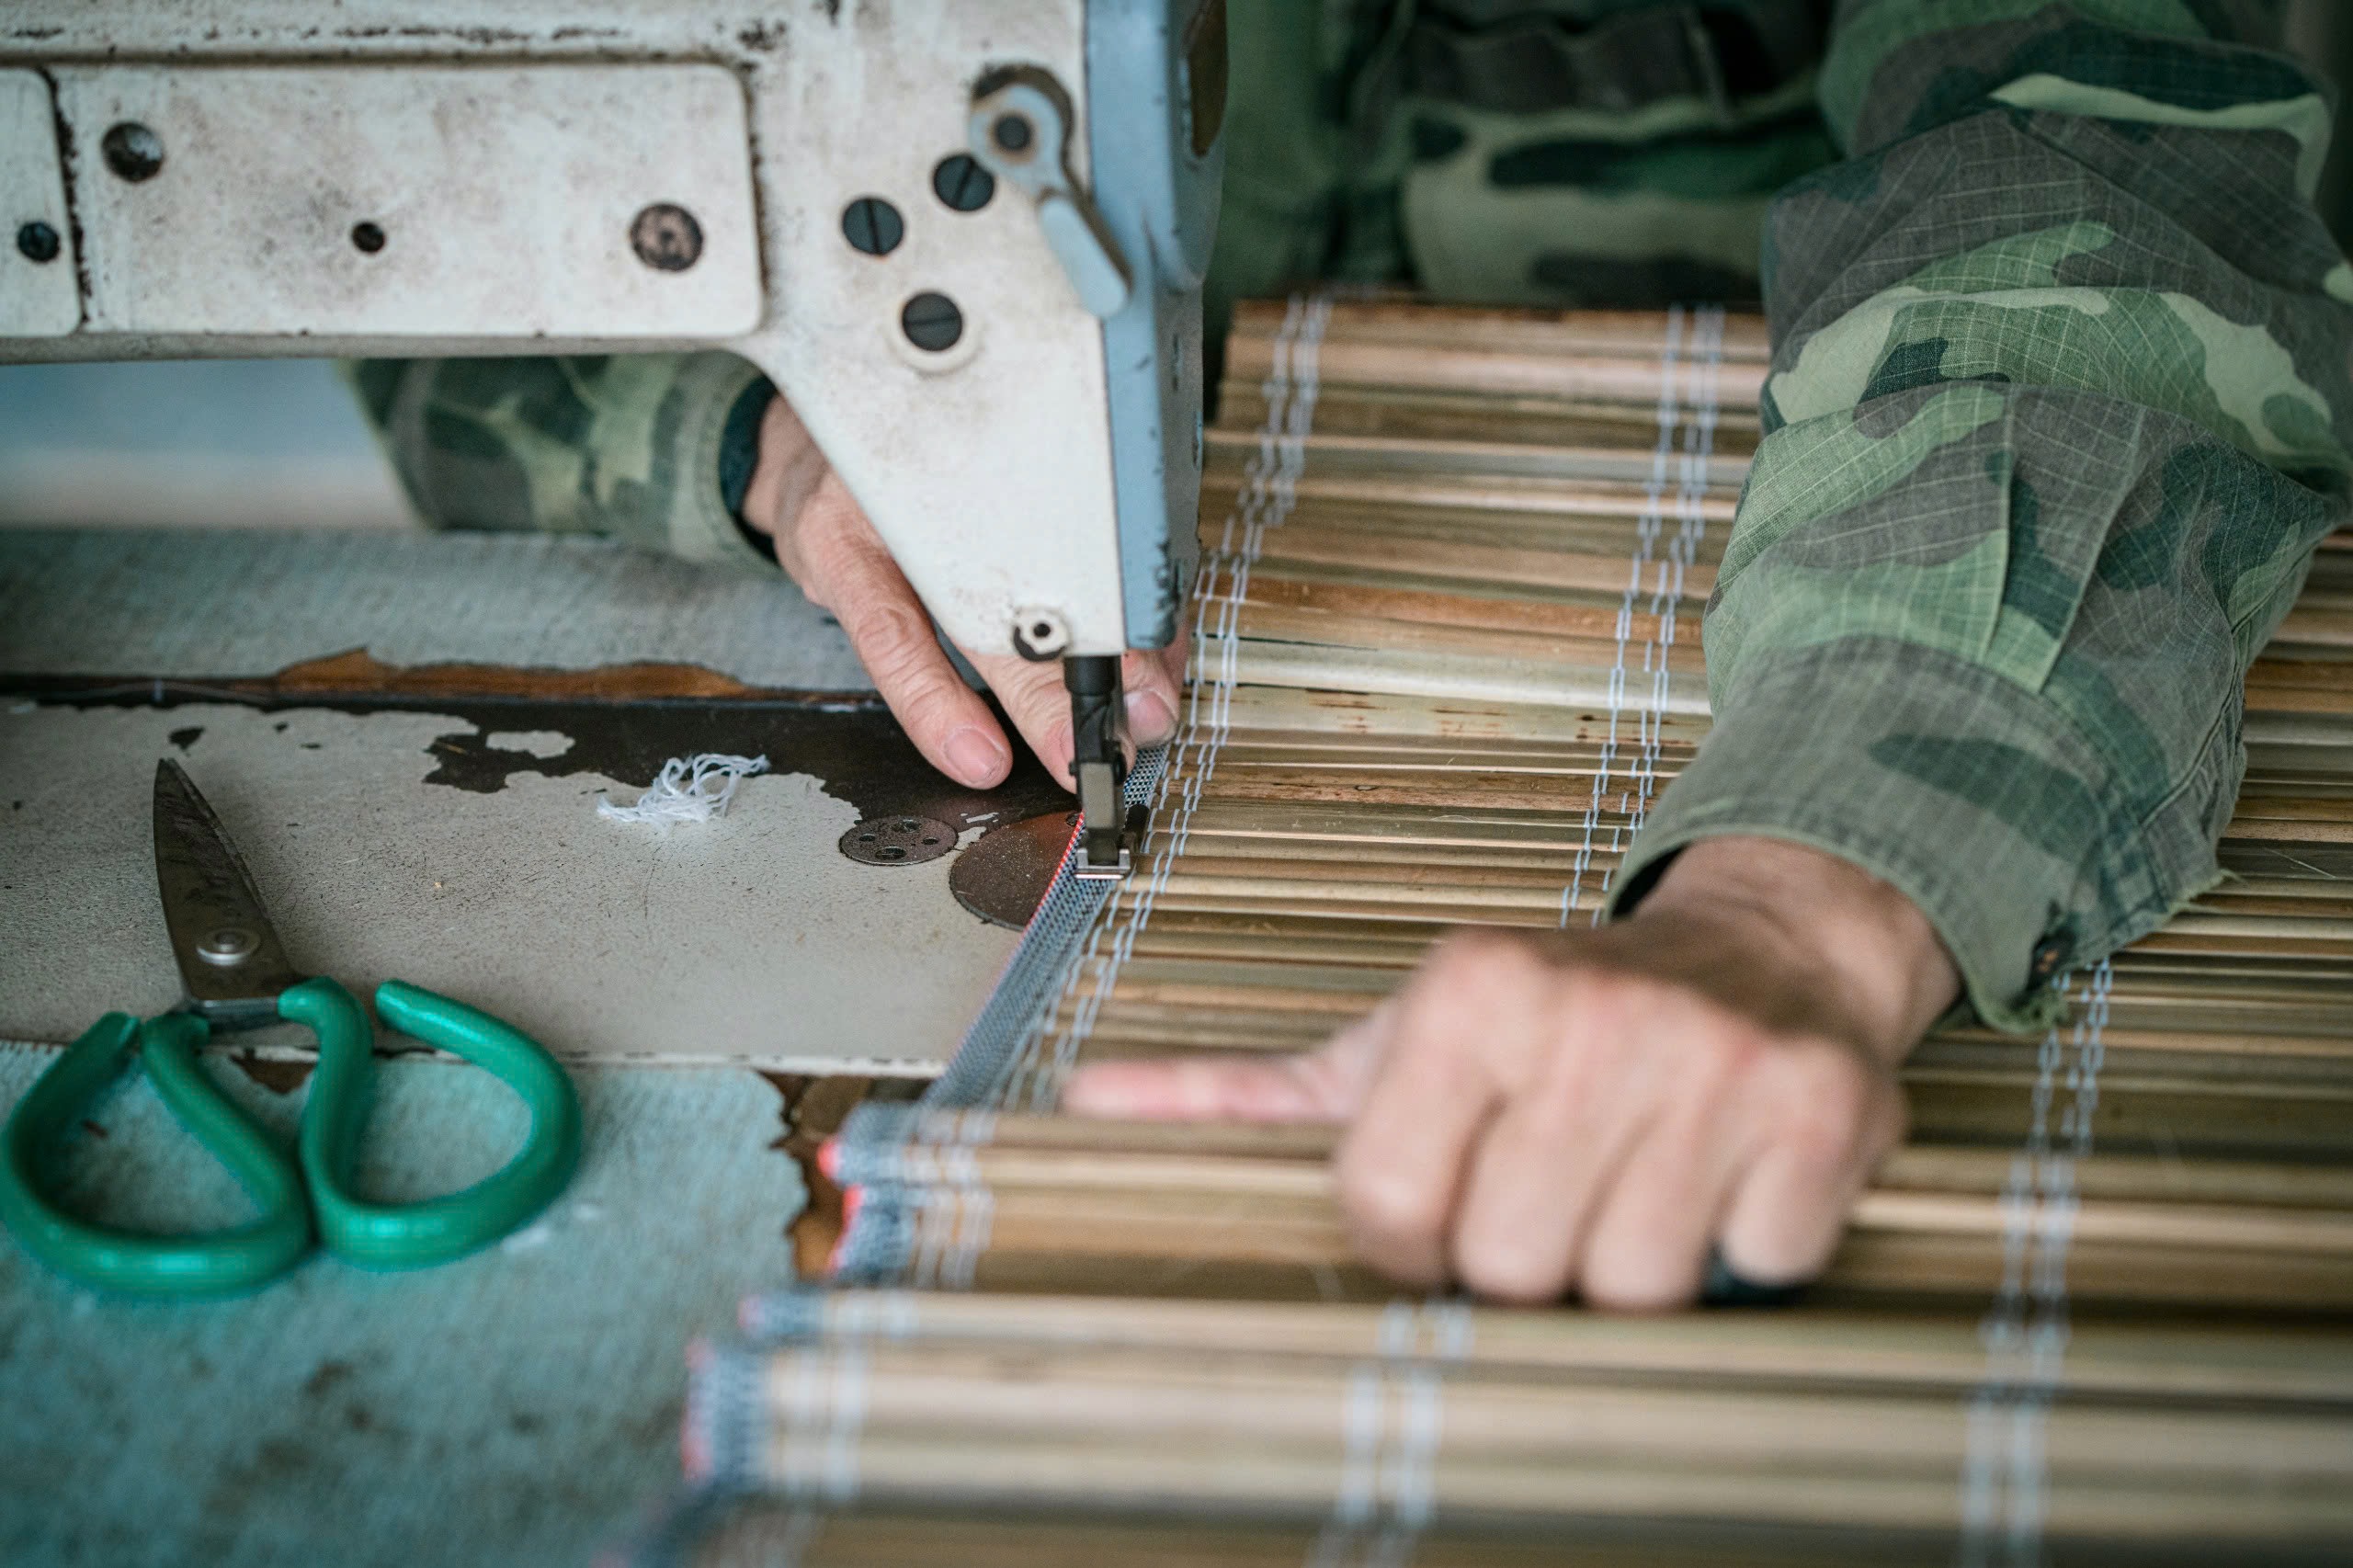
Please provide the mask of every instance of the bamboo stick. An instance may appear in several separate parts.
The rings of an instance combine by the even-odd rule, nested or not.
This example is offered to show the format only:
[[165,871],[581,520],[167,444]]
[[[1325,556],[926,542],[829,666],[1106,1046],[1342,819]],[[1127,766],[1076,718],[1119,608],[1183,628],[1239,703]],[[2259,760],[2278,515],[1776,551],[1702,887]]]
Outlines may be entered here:
[[[2020,1041],[1961,1025],[1939,1029],[1904,1066],[1912,1133],[1876,1175],[1823,1282],[1792,1311],[1627,1321],[1570,1312],[1476,1314],[1476,1333],[1438,1358],[1435,1308],[1376,1307],[1388,1289],[1354,1261],[1331,1170],[1331,1127],[1165,1125],[924,1113],[904,1152],[859,1145],[848,1210],[907,1223],[925,1279],[972,1276],[977,1296],[840,1297],[808,1339],[761,1362],[765,1483],[811,1496],[852,1460],[873,1515],[814,1523],[809,1562],[1025,1562],[1006,1520],[1033,1522],[1041,1562],[1301,1561],[1359,1463],[1395,1482],[1414,1398],[1444,1407],[1425,1455],[1431,1562],[1651,1561],[1917,1562],[1953,1555],[1968,1466],[1988,1461],[2034,1494],[2042,1536],[2130,1561],[2315,1561],[2353,1542],[2353,537],[2333,540],[2246,687],[2246,778],[2220,853],[2232,874],[2109,966],[2098,1033]],[[1222,744],[1181,744],[1136,877],[1113,892],[1029,1046],[1051,1060],[1308,1050],[1369,1009],[1455,926],[1552,930],[1593,918],[1650,800],[1695,756],[1710,728],[1699,622],[1756,438],[1768,347],[1757,322],[1728,317],[1719,365],[1696,367],[1659,317],[1436,312],[1370,300],[1334,304],[1317,351],[1317,417],[1267,488],[1279,310],[1243,308],[1204,486],[1205,612],[1192,669]],[[1711,374],[1721,399],[1704,463],[1688,401]],[[2033,1458],[1980,1452],[2032,1425]]]

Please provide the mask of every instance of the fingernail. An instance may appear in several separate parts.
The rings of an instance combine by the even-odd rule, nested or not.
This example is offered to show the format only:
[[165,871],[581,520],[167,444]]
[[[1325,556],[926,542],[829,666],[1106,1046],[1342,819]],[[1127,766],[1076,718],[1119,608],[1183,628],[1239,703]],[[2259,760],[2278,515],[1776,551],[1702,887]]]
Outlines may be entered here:
[[1155,691],[1131,691],[1124,697],[1131,734],[1138,741],[1146,744],[1155,744],[1171,738],[1175,729],[1175,714],[1168,702]]
[[945,754],[952,772],[963,782],[975,787],[990,786],[1004,773],[1007,759],[1001,743],[986,732],[975,726],[965,726],[953,733],[946,742]]

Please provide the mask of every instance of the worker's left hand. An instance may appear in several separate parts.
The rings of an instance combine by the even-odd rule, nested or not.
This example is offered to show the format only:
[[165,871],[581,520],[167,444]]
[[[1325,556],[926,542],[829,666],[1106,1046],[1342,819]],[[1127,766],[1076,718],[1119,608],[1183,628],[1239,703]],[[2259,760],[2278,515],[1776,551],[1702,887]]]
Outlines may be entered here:
[[1959,990],[1958,973],[1923,914],[1895,890],[1833,856],[1783,841],[1724,837],[1687,848],[1630,918],[1588,933],[1465,933],[1440,945],[1400,991],[1316,1053],[1261,1062],[1212,1059],[1095,1064],[1073,1075],[1063,1102],[1075,1113],[1128,1119],[1347,1119],[1335,1171],[1341,1203],[1361,1256],[1392,1278],[1422,1288],[1457,1282],[1498,1300],[1537,1303],[1576,1291],[1594,1305],[1655,1310],[1692,1301],[1713,1245],[1738,1276],[1761,1285],[1799,1282],[1818,1271],[1837,1244],[1847,1210],[1904,1125],[1896,1067]]
[[[783,397],[771,398],[763,415],[756,462],[743,505],[743,522],[772,539],[778,561],[812,602],[834,614],[879,692],[916,747],[939,770],[971,788],[992,788],[1009,777],[1015,754],[984,701],[966,683],[938,642],[930,616],[883,541]],[[1002,703],[1014,726],[1056,779],[1070,787],[1074,746],[1071,707],[1059,661],[1029,662],[1012,654],[979,655],[961,651]],[[1175,733],[1186,657],[1181,628],[1178,639],[1169,649],[1131,652],[1122,660],[1122,683],[1131,744],[1157,744]]]

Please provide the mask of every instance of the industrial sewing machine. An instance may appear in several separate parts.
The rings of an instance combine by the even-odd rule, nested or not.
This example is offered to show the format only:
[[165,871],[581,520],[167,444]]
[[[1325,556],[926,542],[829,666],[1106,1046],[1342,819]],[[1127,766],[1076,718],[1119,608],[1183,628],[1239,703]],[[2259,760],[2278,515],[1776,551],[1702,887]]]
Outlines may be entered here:
[[756,364],[791,403],[949,639],[968,650],[1063,661],[1073,708],[1085,874],[1117,877],[1129,866],[1119,654],[1169,642],[1194,564],[1202,402],[1201,301],[1219,193],[1225,74],[1223,0],[358,0],[331,8],[301,0],[26,0],[0,18],[0,360],[282,355],[490,355],[725,348]]

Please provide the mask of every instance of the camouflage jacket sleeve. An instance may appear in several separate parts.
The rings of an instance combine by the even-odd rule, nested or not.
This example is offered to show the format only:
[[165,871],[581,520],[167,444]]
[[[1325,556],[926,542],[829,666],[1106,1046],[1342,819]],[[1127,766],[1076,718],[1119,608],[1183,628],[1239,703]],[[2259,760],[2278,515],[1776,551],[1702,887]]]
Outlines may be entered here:
[[727,490],[741,500],[768,385],[749,364],[728,354],[702,353],[549,358],[369,360],[347,369],[414,506],[428,527],[599,533],[693,560],[760,572],[777,569],[735,521]]
[[2310,207],[2331,119],[2324,92],[2295,64],[2256,47],[2262,7],[2234,0],[1850,0],[1841,7],[1821,91],[1847,159],[1790,187],[1771,210],[1766,270],[1776,343],[1766,428],[1704,630],[1717,727],[1694,765],[1663,797],[1620,882],[1622,905],[1677,847],[1706,835],[1754,833],[1815,844],[1883,876],[1924,907],[1957,960],[1978,1013],[2005,1028],[2033,1025],[2056,1008],[2044,977],[2142,936],[2219,878],[2215,849],[2244,770],[2241,677],[2300,589],[2316,542],[2346,519],[2353,441],[2353,278]]

